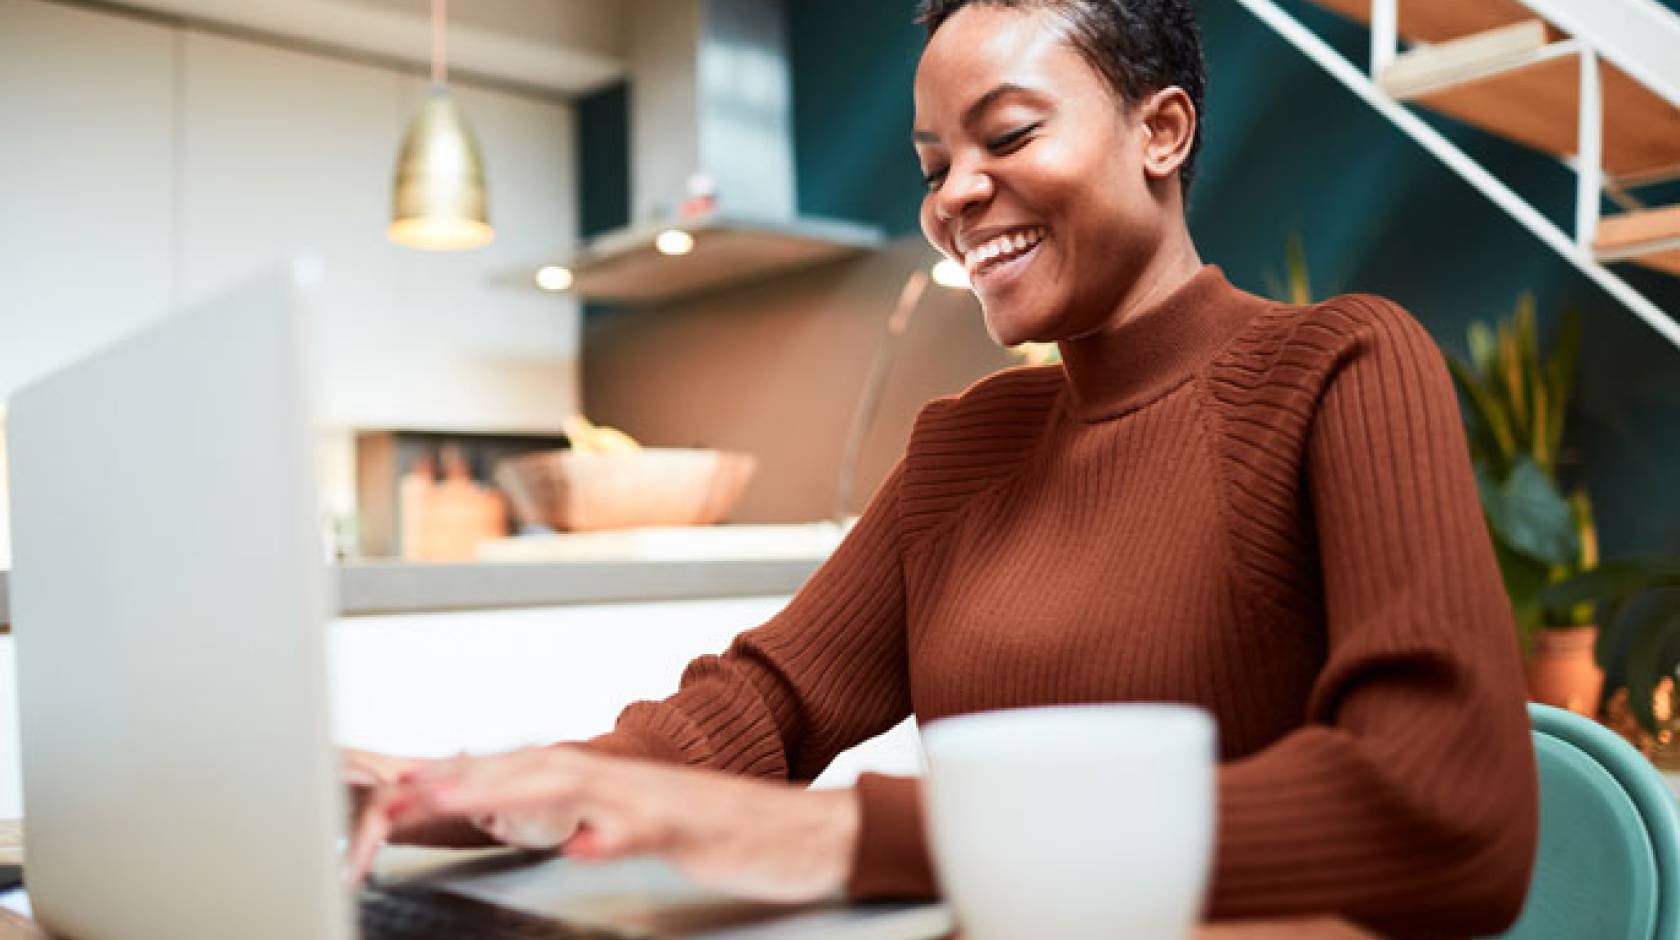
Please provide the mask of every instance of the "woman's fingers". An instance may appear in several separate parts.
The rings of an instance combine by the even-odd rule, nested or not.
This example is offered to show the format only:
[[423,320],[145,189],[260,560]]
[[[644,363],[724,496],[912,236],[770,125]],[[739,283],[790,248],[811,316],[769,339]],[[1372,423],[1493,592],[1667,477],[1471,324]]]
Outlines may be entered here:
[[570,840],[577,831],[580,821],[575,810],[561,807],[506,811],[481,815],[475,821],[477,827],[501,843],[527,849],[555,849]]
[[389,788],[380,788],[374,792],[362,807],[355,824],[345,862],[346,881],[353,887],[360,885],[366,878],[380,849],[387,840],[393,828],[390,812],[396,794]]
[[359,786],[375,786],[393,781],[403,773],[431,763],[427,759],[404,757],[350,748],[339,748],[340,762],[343,777],[347,783]]
[[388,784],[375,789],[368,798],[354,826],[345,863],[346,877],[350,884],[357,885],[365,881],[381,848],[386,844],[397,829],[436,821],[438,817],[416,802],[410,789],[400,784]]
[[578,755],[565,748],[535,748],[503,754],[441,762],[418,771],[405,781],[417,800],[440,811],[471,816],[573,803],[582,799],[590,762],[588,755]]
[[563,845],[568,853],[574,850],[572,841],[584,826],[590,834],[578,850],[596,858],[659,850],[671,827],[660,824],[660,806],[680,799],[690,771],[604,757],[573,748],[535,749],[441,763],[413,775],[407,782],[416,801],[432,812],[467,816],[500,841],[525,847],[552,848]]

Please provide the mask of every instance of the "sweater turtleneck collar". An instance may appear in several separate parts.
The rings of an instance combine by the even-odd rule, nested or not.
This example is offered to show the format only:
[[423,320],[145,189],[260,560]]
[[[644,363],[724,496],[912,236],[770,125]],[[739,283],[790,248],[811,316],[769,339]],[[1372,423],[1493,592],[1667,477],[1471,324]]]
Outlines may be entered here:
[[1058,343],[1063,363],[1071,388],[1073,408],[1084,421],[1096,421],[1130,412],[1172,390],[1211,359],[1211,357],[1268,303],[1230,285],[1217,265],[1207,264],[1164,297],[1133,313],[1117,327]]

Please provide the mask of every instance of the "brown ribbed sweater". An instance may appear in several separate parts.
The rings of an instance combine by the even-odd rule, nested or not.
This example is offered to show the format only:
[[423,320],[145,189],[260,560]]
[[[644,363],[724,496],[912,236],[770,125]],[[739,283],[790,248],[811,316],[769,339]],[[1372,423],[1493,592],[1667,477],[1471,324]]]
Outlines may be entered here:
[[[630,706],[597,748],[775,778],[810,780],[838,753],[914,714],[923,722],[979,710],[1061,703],[1143,700],[1199,703],[1217,716],[1221,757],[1210,917],[1332,912],[1390,934],[1432,936],[1496,932],[1515,916],[1523,900],[1537,839],[1537,791],[1514,628],[1478,503],[1453,390],[1439,352],[1415,319],[1382,297],[1349,294],[1307,308],[1275,304],[1237,290],[1211,265],[1112,332],[1062,344],[1064,365],[1007,369],[921,411],[905,454],[849,536],[782,612],[717,655],[692,662],[672,698]],[[916,780],[866,774],[858,783],[863,814],[850,888],[855,897],[935,893]]]

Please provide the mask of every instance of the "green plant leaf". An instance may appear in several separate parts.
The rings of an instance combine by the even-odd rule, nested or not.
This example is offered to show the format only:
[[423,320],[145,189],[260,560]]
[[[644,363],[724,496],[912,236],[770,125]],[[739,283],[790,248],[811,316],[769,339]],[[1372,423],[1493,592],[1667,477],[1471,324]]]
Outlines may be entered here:
[[1479,493],[1492,530],[1514,550],[1548,566],[1569,564],[1576,558],[1579,548],[1576,530],[1569,505],[1548,476],[1526,455],[1519,455],[1515,461],[1510,474],[1502,481],[1495,480],[1481,467],[1475,468]]
[[1551,423],[1549,398],[1546,386],[1538,381],[1531,389],[1533,404],[1533,416],[1531,430],[1531,453],[1538,465],[1549,478],[1556,478],[1556,453],[1550,438]]
[[[1582,487],[1569,494],[1568,500],[1579,547],[1577,558],[1572,565],[1564,568],[1561,575],[1570,576],[1598,567],[1600,558],[1598,533],[1590,496]],[[1574,606],[1565,619],[1570,624],[1587,624],[1592,622],[1594,604],[1584,602]],[[1564,578],[1553,578],[1554,583]]]
[[1495,476],[1502,479],[1508,474],[1515,449],[1515,440],[1500,405],[1478,379],[1470,367],[1456,359],[1448,357],[1449,370],[1471,415],[1469,435],[1472,446],[1480,452],[1483,459],[1489,462]]
[[1543,382],[1535,299],[1532,292],[1526,291],[1519,296],[1515,317],[1515,324],[1525,399],[1526,411],[1533,415],[1535,407],[1535,390]]
[[1599,627],[1594,648],[1594,658],[1605,674],[1605,699],[1613,689],[1626,685],[1625,666],[1628,643],[1631,634],[1630,623],[1622,616],[1626,606],[1626,599],[1617,599],[1597,608]]
[[1503,541],[1496,532],[1490,532],[1496,558],[1519,631],[1519,637],[1526,651],[1533,633],[1545,624],[1545,610],[1539,601],[1546,585],[1547,569],[1545,565],[1517,551]]
[[1500,362],[1500,374],[1506,399],[1507,409],[1514,436],[1521,440],[1527,440],[1528,406],[1524,391],[1524,373],[1522,353],[1518,331],[1515,325],[1500,324],[1498,331]]
[[1312,292],[1306,259],[1303,239],[1299,231],[1291,234],[1287,245],[1286,252],[1291,302],[1297,305],[1308,305],[1313,303]]
[[1652,697],[1657,683],[1665,676],[1673,676],[1680,665],[1680,606],[1669,606],[1662,614],[1647,620],[1631,639],[1626,662],[1626,676],[1630,707],[1637,721],[1648,732],[1654,734],[1659,732],[1652,706]]
[[1302,233],[1295,231],[1288,236],[1285,249],[1285,271],[1281,278],[1272,271],[1263,272],[1262,278],[1267,296],[1278,302],[1299,305],[1309,305],[1314,303]]
[[[1532,291],[1525,291],[1519,296],[1516,314],[1517,329],[1528,418],[1527,424],[1531,440],[1539,440],[1544,431],[1543,425],[1538,427],[1541,407],[1540,396],[1544,385],[1535,299]],[[1548,461],[1539,461],[1550,474],[1551,469]]]
[[1606,560],[1592,570],[1584,571],[1546,589],[1542,599],[1548,608],[1566,609],[1582,602],[1593,602],[1601,605],[1624,601],[1641,592],[1652,589],[1680,589],[1680,558],[1657,556],[1645,556]]
[[1470,324],[1467,333],[1468,346],[1477,376],[1489,379],[1496,374],[1497,341],[1492,330],[1483,322],[1475,321]]

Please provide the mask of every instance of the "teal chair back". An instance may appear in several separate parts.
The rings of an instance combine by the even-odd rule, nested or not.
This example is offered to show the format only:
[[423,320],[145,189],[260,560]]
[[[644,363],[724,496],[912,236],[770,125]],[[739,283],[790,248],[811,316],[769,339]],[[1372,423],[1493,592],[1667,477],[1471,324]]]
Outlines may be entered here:
[[1530,704],[1540,788],[1540,835],[1537,862],[1520,920],[1502,937],[1517,940],[1675,940],[1680,937],[1680,805],[1656,769],[1622,738],[1595,722],[1574,713],[1544,705]]

